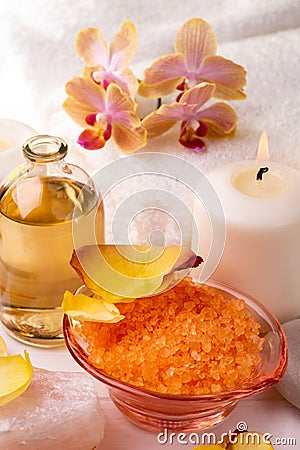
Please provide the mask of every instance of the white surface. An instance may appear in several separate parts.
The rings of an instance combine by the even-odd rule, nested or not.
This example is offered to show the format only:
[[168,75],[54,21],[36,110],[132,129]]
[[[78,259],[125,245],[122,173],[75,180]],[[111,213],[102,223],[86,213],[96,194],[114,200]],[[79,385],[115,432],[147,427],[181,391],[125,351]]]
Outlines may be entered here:
[[[263,433],[273,434],[272,441],[275,444],[277,439],[294,439],[292,445],[273,445],[275,449],[288,449],[295,450],[300,448],[300,411],[289,403],[274,389],[270,389],[266,392],[241,401],[233,412],[224,422],[210,430],[219,439],[222,433],[235,430],[239,422],[246,422],[249,430],[259,431]],[[163,448],[168,448],[177,450],[184,449],[192,450],[195,446],[193,440],[190,444],[188,435],[186,439],[188,445],[181,444],[176,441],[163,445],[157,442],[157,434],[143,430],[131,423],[118,411],[109,398],[107,389],[101,382],[95,381],[106,420],[105,436],[99,450],[130,450],[134,449],[151,450]],[[0,334],[6,339],[9,354],[22,353],[27,348],[33,365],[50,370],[71,371],[82,371],[81,367],[77,365],[64,347],[44,350],[22,344],[8,336],[0,322]],[[201,437],[201,433],[197,433]]]

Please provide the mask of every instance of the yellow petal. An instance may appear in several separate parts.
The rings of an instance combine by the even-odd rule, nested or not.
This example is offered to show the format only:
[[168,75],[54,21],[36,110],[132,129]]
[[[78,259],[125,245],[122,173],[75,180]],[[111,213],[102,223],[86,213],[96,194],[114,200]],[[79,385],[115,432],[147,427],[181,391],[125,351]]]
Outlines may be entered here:
[[8,354],[7,351],[6,343],[5,342],[2,336],[0,336],[0,357],[1,355],[6,356]]
[[33,369],[27,352],[25,349],[24,353],[25,359],[21,355],[5,356],[0,356],[0,406],[4,405],[9,402],[13,400],[22,394],[28,387],[30,383],[33,373]]
[[177,34],[175,42],[175,51],[183,53],[188,69],[192,71],[196,70],[200,67],[203,60],[206,56],[214,55],[216,53],[217,45],[217,39],[210,25],[205,20],[198,18],[192,18],[183,24]]
[[154,293],[159,293],[159,289],[163,284],[164,277],[179,270],[188,269],[200,264],[202,259],[198,257],[189,249],[182,247],[157,247],[121,245],[90,245],[81,247],[72,253],[71,264],[88,288],[93,292],[101,296],[108,301],[119,301],[124,298],[130,299],[148,296]]
[[73,295],[70,291],[65,291],[64,296],[62,304],[62,308],[65,314],[75,319],[83,321],[101,322],[110,323],[116,323],[120,321],[124,318],[120,313],[117,307],[111,303],[109,303],[101,299],[88,296],[84,294]]

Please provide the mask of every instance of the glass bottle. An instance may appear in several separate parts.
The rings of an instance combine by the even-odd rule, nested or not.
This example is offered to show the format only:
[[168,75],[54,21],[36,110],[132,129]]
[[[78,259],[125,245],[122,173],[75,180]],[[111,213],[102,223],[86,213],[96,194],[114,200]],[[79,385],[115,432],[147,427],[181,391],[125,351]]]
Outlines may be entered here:
[[[104,219],[103,204],[95,186],[88,174],[79,167],[65,162],[68,149],[66,143],[62,138],[45,135],[38,135],[27,140],[22,148],[26,161],[8,176],[0,188],[0,274],[1,320],[8,333],[19,340],[33,345],[46,347],[59,345],[63,343],[61,303],[65,289],[73,292],[80,286],[81,282],[78,276],[69,264],[73,250],[72,228],[75,221],[80,224],[80,246],[98,242],[104,242]],[[76,236],[76,246],[78,243],[78,236]]]

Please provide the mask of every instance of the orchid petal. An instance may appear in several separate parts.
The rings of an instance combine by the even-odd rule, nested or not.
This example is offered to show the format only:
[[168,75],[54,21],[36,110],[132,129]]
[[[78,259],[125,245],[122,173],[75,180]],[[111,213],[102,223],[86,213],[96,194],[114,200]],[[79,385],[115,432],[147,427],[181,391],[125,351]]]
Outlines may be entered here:
[[201,79],[207,81],[216,83],[216,88],[214,96],[225,100],[237,100],[247,98],[243,90],[246,83],[246,72],[244,68],[230,60],[219,56],[210,56],[205,59],[201,68]]
[[108,46],[100,30],[96,28],[89,27],[84,29],[79,32],[77,36],[75,41],[76,49],[79,55],[83,60],[86,65],[91,66],[101,66],[108,67],[109,62]]
[[215,88],[214,84],[205,83],[194,87],[184,92],[180,99],[179,103],[183,103],[182,104],[186,103],[190,105],[197,105],[197,110],[203,105],[210,100],[214,93],[215,89]]
[[200,151],[205,149],[205,144],[204,142],[191,127],[184,127],[181,132],[180,135],[179,140],[180,144],[186,147],[195,151]]
[[[105,68],[99,65],[97,66],[91,66],[85,65],[82,73],[83,78],[88,78],[92,79],[95,83],[100,84],[101,84],[104,77],[106,73],[105,70]],[[96,76],[94,75],[97,74]]]
[[137,80],[133,73],[127,66],[131,61],[137,49],[137,32],[135,26],[130,20],[125,20],[118,31],[109,48],[100,30],[96,28],[86,28],[79,33],[76,40],[76,47],[79,54],[83,59],[85,63],[83,74],[89,78],[91,78],[97,83],[103,85],[104,89],[111,83],[118,83],[129,95],[133,100],[138,87]]
[[176,124],[177,120],[172,120],[165,116],[158,113],[158,112],[154,111],[154,112],[145,117],[142,122],[142,125],[146,128],[147,132],[147,137],[151,139],[152,138],[156,137],[164,133],[174,126]]
[[[191,117],[195,117],[195,105],[190,105],[186,103],[177,102],[169,105],[163,105],[157,110],[151,113],[143,119],[142,124],[147,130],[147,136],[151,138],[155,137],[169,130],[178,121],[187,119]],[[196,109],[198,109],[198,105],[196,105]]]
[[185,79],[175,88],[178,90],[183,92],[189,88],[187,84]]
[[199,125],[195,132],[197,136],[202,137],[206,136],[208,132],[208,127],[203,121],[199,121]]
[[80,127],[85,128],[87,125],[86,117],[91,114],[97,114],[98,110],[94,109],[91,109],[91,107],[88,107],[77,102],[71,97],[67,97],[62,106],[66,112],[72,119],[75,123],[77,123]]
[[87,129],[82,132],[79,137],[77,141],[81,146],[89,150],[97,150],[103,148],[106,142],[104,138],[103,137],[103,132],[102,128],[97,129]]
[[66,90],[67,94],[75,99],[75,101],[83,105],[92,109],[91,113],[94,110],[104,112],[106,109],[105,96],[106,98],[106,92],[102,86],[97,84],[91,80],[86,78],[80,77],[74,77],[73,79],[66,83]]
[[86,116],[86,123],[91,126],[94,126],[96,124],[97,118],[97,113],[95,112],[96,113],[91,113]]
[[139,117],[137,116],[135,112],[131,111],[125,111],[118,114],[118,119],[113,121],[114,125],[116,122],[118,123],[125,127],[130,128],[139,128],[141,125],[141,121]]
[[179,53],[175,54],[169,54],[161,57],[154,61],[152,65],[144,71],[144,78],[141,83],[139,89],[139,94],[145,97],[155,97],[164,96],[172,93],[183,80],[187,72],[183,55]]
[[182,120],[187,117],[191,111],[192,113],[193,107],[193,105],[184,104],[175,102],[175,103],[163,105],[157,110],[157,114],[160,115],[167,117],[168,119],[177,120]]
[[92,79],[96,84],[101,84],[105,90],[105,82],[109,84],[114,83],[118,84],[125,92],[129,94],[130,98],[133,100],[135,97],[139,85],[136,77],[130,69],[126,68],[121,71],[117,72],[106,72],[104,68],[100,67],[91,67],[85,66],[83,70],[83,77]]
[[176,79],[166,81],[155,85],[149,85],[142,83],[140,85],[138,90],[138,94],[143,97],[148,98],[157,98],[162,97],[168,95],[176,90],[177,86],[182,82],[183,78],[174,78]]
[[182,120],[189,116],[191,114],[193,114],[194,105],[190,105],[178,103],[174,103],[169,105],[163,105],[157,110],[153,112],[148,115],[143,119],[142,124],[147,130],[147,137],[151,138],[155,137],[164,133],[174,126],[177,121]]
[[[123,113],[126,112],[133,112],[133,104],[131,100],[124,94],[119,86],[115,84],[110,84],[107,89],[107,99],[106,101],[107,105],[107,109],[112,119],[118,121],[122,121]],[[140,122],[139,118],[133,113],[132,119],[133,125],[137,126]]]
[[228,105],[222,102],[218,102],[201,111],[197,115],[197,119],[202,121],[208,125],[209,130],[208,135],[216,137],[220,136],[224,137],[226,135],[233,132],[236,126],[237,120],[237,116],[234,110]]
[[128,93],[131,99],[134,100],[137,92],[138,90],[139,84],[137,79],[133,72],[130,69],[126,68],[121,71],[119,77],[117,73],[115,76],[115,81],[124,91]]
[[111,136],[112,132],[112,127],[111,123],[107,123],[106,127],[103,132],[103,137],[105,141],[109,140]]
[[125,126],[120,123],[114,123],[112,130],[112,136],[116,144],[119,148],[123,152],[128,154],[133,153],[142,147],[146,145],[146,130],[142,127],[134,128],[130,128]]
[[193,18],[184,23],[177,33],[175,44],[175,51],[183,54],[189,71],[193,72],[197,72],[201,65],[203,58],[215,54],[217,49],[217,39],[210,25],[202,19],[198,18]]
[[131,62],[137,50],[138,42],[138,37],[136,28],[132,21],[126,19],[122,24],[119,30],[113,40],[110,46],[110,70],[115,71],[121,68],[127,67]]
[[[140,118],[136,114],[133,109],[133,105],[131,101],[128,97],[124,95],[121,89],[116,84],[112,84],[108,86],[107,93],[107,106],[111,117],[111,121],[114,127],[118,124],[125,128],[130,129],[140,128],[141,124]],[[143,133],[139,131],[138,135],[139,134],[143,135]]]
[[158,110],[151,113],[145,117],[142,121],[142,125],[146,128],[147,132],[147,137],[149,138],[153,138],[160,135],[164,133],[174,126],[176,124],[177,120],[177,119],[173,120],[169,119],[166,115],[160,114],[160,110]]

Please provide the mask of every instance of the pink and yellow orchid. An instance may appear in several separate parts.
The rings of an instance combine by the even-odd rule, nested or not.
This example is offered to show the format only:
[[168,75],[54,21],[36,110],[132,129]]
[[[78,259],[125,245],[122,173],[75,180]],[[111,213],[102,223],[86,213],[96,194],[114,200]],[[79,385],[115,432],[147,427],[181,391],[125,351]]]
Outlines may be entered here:
[[137,79],[133,73],[128,67],[136,53],[138,40],[136,28],[130,20],[126,20],[122,24],[119,30],[109,46],[98,28],[85,28],[78,33],[76,40],[76,48],[79,55],[83,60],[85,65],[84,70],[84,75],[91,76],[96,83],[100,83],[106,89],[110,83],[117,83],[133,100],[137,91],[138,85]]
[[135,112],[133,103],[123,92],[119,86],[114,83],[109,84],[106,89],[100,84],[96,84],[91,78],[75,77],[66,84],[66,91],[68,96],[63,105],[65,110],[75,122],[79,124],[85,130],[79,135],[78,143],[85,148],[91,150],[103,148],[107,140],[111,137],[119,148],[125,153],[132,153],[146,144],[146,130],[141,126],[141,122]]
[[206,135],[216,137],[224,137],[232,135],[235,129],[237,120],[237,116],[235,112],[230,106],[225,103],[221,102],[214,103],[204,109],[201,107],[213,97],[216,88],[214,84],[204,83],[184,92],[178,102],[163,105],[157,110],[145,117],[141,124],[147,129],[147,134],[149,138],[157,136],[167,131],[180,120],[181,128],[179,142],[184,146],[199,151],[205,149],[205,143],[201,138]]
[[182,27],[178,31],[175,42],[175,53],[166,55],[155,60],[151,66],[145,70],[144,78],[139,88],[139,94],[145,97],[161,97],[169,94],[177,90],[184,91],[202,82],[210,82],[216,85],[214,97],[226,100],[233,100],[242,99],[246,97],[243,91],[246,81],[246,72],[243,67],[235,63],[228,59],[216,55],[217,45],[216,37],[212,29],[208,23],[202,19],[198,18],[193,18],[184,23]]
[[[98,28],[85,28],[78,33],[76,41],[77,52],[84,61],[83,76],[74,78],[65,85],[68,96],[63,105],[66,112],[85,130],[79,135],[78,144],[90,150],[103,148],[106,142],[112,137],[118,147],[125,153],[133,153],[146,144],[146,136],[150,138],[162,134],[179,121],[181,122],[179,141],[184,146],[198,151],[205,148],[203,136],[228,137],[233,136],[237,121],[237,116],[233,108],[225,103],[210,103],[206,108],[202,106],[214,97],[226,100],[235,100],[247,98],[243,90],[246,83],[246,72],[243,67],[226,58],[216,55],[217,47],[216,37],[209,24],[201,18],[192,18],[183,24],[177,34],[175,41],[175,53],[166,55],[158,59],[148,68],[138,90],[137,78],[128,67],[137,51],[137,31],[131,20],[125,20],[109,46]],[[136,93],[146,97],[160,98],[176,91],[180,92],[174,103],[161,105],[155,112],[148,115],[141,121],[136,113],[137,105]]]

